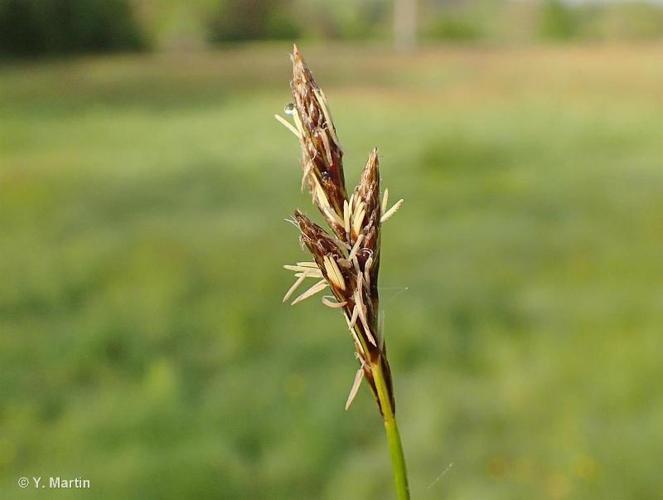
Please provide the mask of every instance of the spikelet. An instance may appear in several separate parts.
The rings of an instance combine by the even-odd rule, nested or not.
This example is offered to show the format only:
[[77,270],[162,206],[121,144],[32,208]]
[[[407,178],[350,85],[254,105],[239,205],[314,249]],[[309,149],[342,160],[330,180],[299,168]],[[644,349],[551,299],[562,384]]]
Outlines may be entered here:
[[325,96],[320,89],[295,45],[292,56],[293,68],[293,77],[291,88],[297,115],[296,121],[300,126],[300,139],[304,177],[303,181],[313,196],[313,200],[338,236],[343,233],[343,205],[347,198],[343,167],[343,153]]

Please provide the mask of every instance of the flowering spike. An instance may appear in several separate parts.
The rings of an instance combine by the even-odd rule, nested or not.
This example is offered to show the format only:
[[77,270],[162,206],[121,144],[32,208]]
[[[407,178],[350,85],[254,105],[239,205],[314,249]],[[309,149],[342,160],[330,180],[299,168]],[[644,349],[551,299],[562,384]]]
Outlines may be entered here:
[[395,418],[395,405],[392,381],[384,338],[380,330],[379,315],[378,278],[380,258],[380,235],[381,223],[389,218],[402,205],[402,199],[387,211],[388,193],[381,199],[379,165],[377,150],[372,151],[362,173],[360,181],[349,198],[346,191],[342,162],[343,154],[324,93],[318,86],[304,61],[298,48],[294,46],[292,57],[293,67],[292,89],[294,104],[286,108],[286,114],[293,116],[294,126],[285,120],[277,118],[298,136],[302,153],[303,185],[307,186],[316,205],[331,228],[331,234],[297,210],[292,220],[299,229],[301,243],[312,255],[314,263],[301,262],[285,268],[294,272],[297,280],[286,295],[287,299],[307,277],[322,279],[294,300],[293,304],[312,296],[329,286],[333,296],[323,296],[322,302],[329,307],[341,310],[353,338],[356,355],[360,363],[345,406],[348,409],[357,394],[362,380],[366,379],[383,417],[392,459],[399,498],[408,499],[409,495],[404,459]]
[[[325,96],[316,83],[299,50],[295,45],[292,56],[293,66],[292,88],[294,109],[288,108],[292,113],[302,152],[303,182],[312,194],[314,202],[331,228],[330,232],[315,223],[299,211],[295,211],[292,221],[299,228],[302,245],[312,254],[313,262],[307,263],[301,262],[285,268],[295,273],[297,280],[287,295],[288,299],[307,277],[321,279],[317,283],[297,297],[293,303],[301,301],[319,292],[328,286],[332,295],[322,297],[322,303],[329,307],[342,310],[354,340],[355,348],[362,367],[350,394],[349,403],[355,397],[360,381],[365,377],[374,395],[379,400],[373,369],[388,370],[378,319],[379,306],[378,281],[380,250],[380,229],[388,194],[381,197],[379,163],[377,149],[372,150],[364,167],[358,184],[349,198],[346,191],[342,163],[342,152]],[[383,373],[381,378],[386,382],[389,396],[393,400],[390,374]],[[379,403],[382,412],[384,403]]]

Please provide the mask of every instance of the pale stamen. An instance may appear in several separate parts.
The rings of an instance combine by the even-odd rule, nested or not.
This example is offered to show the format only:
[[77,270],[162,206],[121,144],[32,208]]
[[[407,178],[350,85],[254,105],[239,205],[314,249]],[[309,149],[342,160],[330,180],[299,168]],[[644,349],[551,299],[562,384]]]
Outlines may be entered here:
[[298,277],[303,276],[309,278],[323,278],[323,275],[321,271],[317,270],[308,269],[308,270],[301,272],[299,272],[295,273],[295,277]]
[[283,302],[287,301],[289,298],[294,292],[303,282],[306,278],[306,276],[300,276],[295,282],[288,290],[283,298]]
[[346,236],[347,237],[349,237],[350,229],[350,219],[351,215],[350,206],[347,200],[344,200],[344,209],[343,213],[344,219],[344,228]]
[[404,202],[404,201],[405,200],[401,199],[395,203],[387,212],[382,215],[380,222],[383,223],[390,219],[400,208]]
[[344,314],[344,317],[351,333],[355,341],[355,343],[361,353],[361,354],[365,354],[362,342],[360,340],[355,330],[356,318],[357,320],[356,307],[353,311],[353,315],[352,320],[348,318],[347,314]]
[[343,291],[346,289],[345,282],[342,274],[338,266],[334,260],[328,256],[324,256],[324,262],[323,260],[325,269],[330,280],[336,287]]
[[323,279],[321,280],[295,299],[290,305],[294,305],[318,293],[323,290],[328,286],[326,281],[327,280]]
[[363,201],[359,201],[358,205],[355,212],[354,211],[354,216],[352,225],[353,233],[355,234],[359,234],[365,215],[365,205]]
[[362,381],[364,376],[364,371],[362,367],[360,367],[357,372],[354,379],[353,383],[345,405],[345,410],[347,411],[355,398],[357,394]]
[[348,303],[346,302],[347,301],[339,302],[332,296],[323,296],[322,299],[322,303],[326,306],[331,308],[336,309],[344,307]]
[[315,176],[313,176],[314,186],[313,196],[318,202],[324,214],[335,223],[340,226],[344,226],[344,222],[336,212],[334,211],[329,203],[328,199],[324,190]]
[[353,309],[352,315],[349,321],[349,326],[353,331],[357,321],[359,313],[358,309],[355,304],[355,306]]
[[276,119],[278,121],[294,134],[298,139],[301,139],[301,136],[298,130],[287,120],[281,116],[277,114],[273,115]]
[[373,345],[377,347],[377,343],[370,330],[367,319],[366,312],[366,307],[364,303],[363,304],[363,299],[359,290],[356,290],[354,295],[356,306],[357,311],[358,309],[359,318],[362,324],[365,333],[369,340]]
[[352,261],[356,256],[360,248],[360,245],[364,238],[364,234],[360,234],[351,250],[351,251],[348,257],[348,260]]
[[368,259],[366,261],[365,265],[364,274],[367,285],[367,287],[370,287],[370,270],[372,266],[373,262],[373,256],[369,255]]

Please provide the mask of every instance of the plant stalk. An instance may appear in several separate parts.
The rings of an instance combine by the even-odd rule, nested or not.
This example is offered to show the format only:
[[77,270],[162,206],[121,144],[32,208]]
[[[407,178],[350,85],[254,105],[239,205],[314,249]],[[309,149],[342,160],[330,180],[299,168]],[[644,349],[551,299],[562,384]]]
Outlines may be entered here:
[[402,445],[394,410],[391,405],[389,394],[382,367],[382,363],[379,362],[372,366],[372,371],[380,405],[382,409],[383,419],[389,449],[392,463],[392,468],[398,500],[410,500],[410,495],[407,476],[406,465]]

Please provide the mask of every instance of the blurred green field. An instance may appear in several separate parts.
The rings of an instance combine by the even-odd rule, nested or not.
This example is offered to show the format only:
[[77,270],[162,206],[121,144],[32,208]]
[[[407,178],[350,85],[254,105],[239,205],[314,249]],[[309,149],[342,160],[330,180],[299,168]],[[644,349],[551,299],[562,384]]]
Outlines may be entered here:
[[[299,192],[298,147],[293,137],[271,117],[288,101],[289,59],[286,45],[256,45],[210,53],[130,56],[4,65],[0,75],[0,498],[81,498],[391,499],[390,466],[379,418],[367,390],[363,388],[349,413],[342,410],[356,365],[342,317],[313,300],[293,308],[280,304],[291,278],[280,266],[303,257],[294,229],[283,221],[296,206],[313,214],[307,194]],[[379,46],[302,47],[330,101],[346,156],[346,177],[353,185],[371,147],[380,146],[384,184],[407,203],[383,232],[382,302],[413,499],[654,499],[663,490],[663,395],[657,387],[663,376],[663,74],[662,45],[508,48],[427,48],[413,56],[397,56]],[[18,476],[58,476],[90,478],[92,491],[19,490]]]

